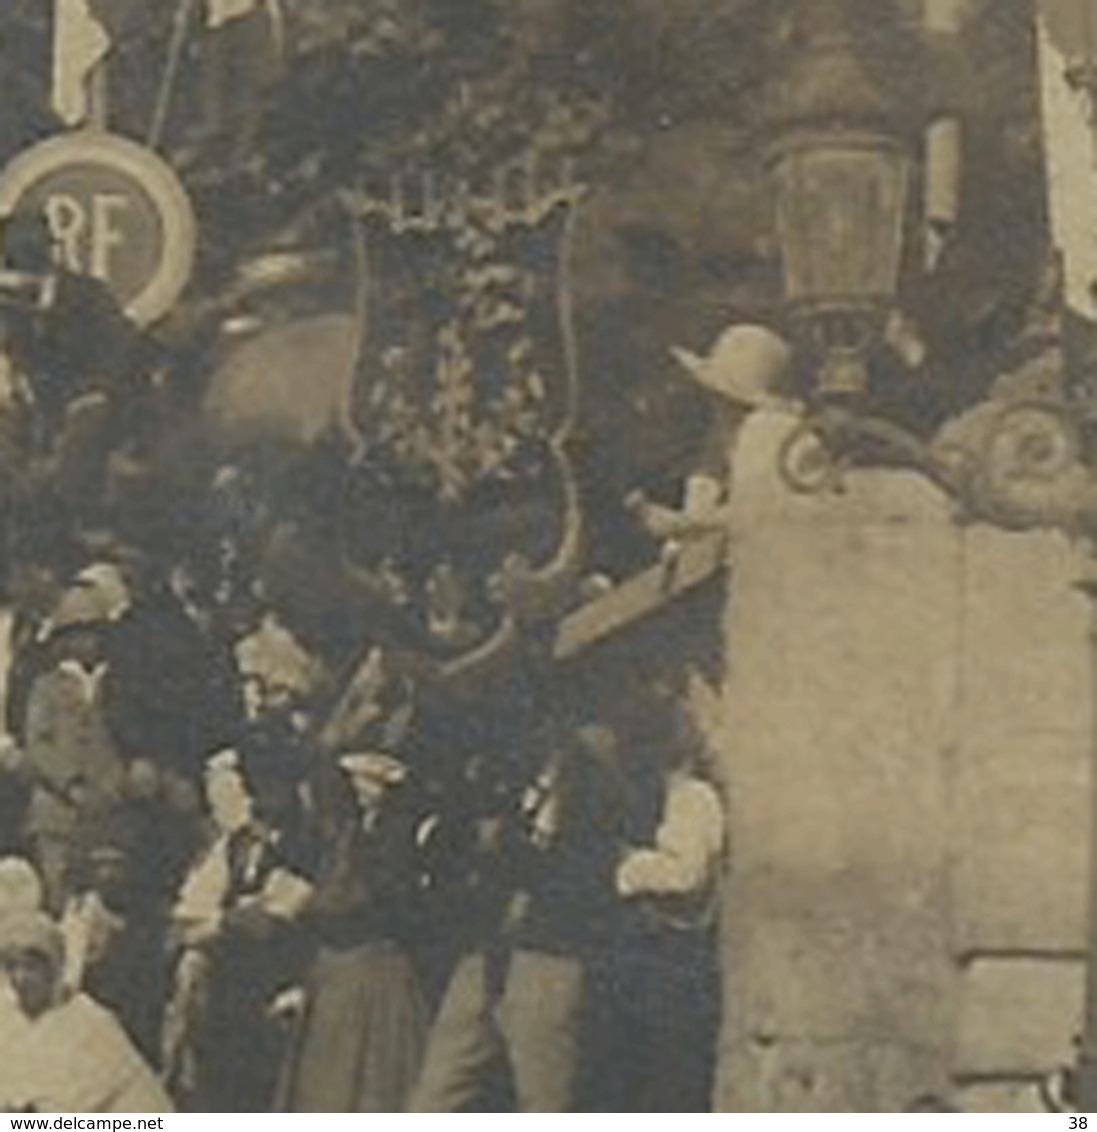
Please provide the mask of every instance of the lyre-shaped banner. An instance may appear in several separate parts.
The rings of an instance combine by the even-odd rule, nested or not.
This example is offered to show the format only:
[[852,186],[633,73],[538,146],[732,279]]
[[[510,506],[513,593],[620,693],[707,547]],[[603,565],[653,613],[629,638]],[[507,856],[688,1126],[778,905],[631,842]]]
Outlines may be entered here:
[[388,596],[428,653],[453,660],[493,649],[511,637],[523,616],[538,617],[554,604],[551,595],[577,568],[581,520],[574,478],[565,447],[576,416],[577,386],[567,265],[577,194],[561,190],[514,208],[501,196],[479,198],[460,192],[440,205],[423,192],[418,210],[403,198],[357,204],[359,346],[347,417],[356,432],[357,452],[341,504],[344,562],[360,580]]

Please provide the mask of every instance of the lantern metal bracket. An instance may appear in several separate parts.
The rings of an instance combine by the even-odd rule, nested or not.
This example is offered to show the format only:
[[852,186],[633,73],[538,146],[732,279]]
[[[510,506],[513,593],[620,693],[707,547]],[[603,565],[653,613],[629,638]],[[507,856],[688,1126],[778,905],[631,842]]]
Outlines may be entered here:
[[1015,399],[985,402],[965,414],[950,437],[929,443],[896,423],[840,406],[825,406],[805,417],[786,439],[778,454],[778,471],[785,484],[796,494],[807,495],[844,491],[848,474],[857,467],[906,469],[924,475],[954,502],[957,521],[989,523],[1009,530],[1058,529],[1072,536],[1097,538],[1097,473],[1087,458],[1084,432],[1097,421],[1094,410],[1062,401]]
[[782,445],[778,457],[778,470],[785,485],[798,494],[845,491],[845,476],[853,467],[869,463],[919,471],[954,498],[963,495],[962,477],[923,440],[903,427],[885,419],[863,414],[846,407],[832,405],[823,407],[807,416],[792,432]]

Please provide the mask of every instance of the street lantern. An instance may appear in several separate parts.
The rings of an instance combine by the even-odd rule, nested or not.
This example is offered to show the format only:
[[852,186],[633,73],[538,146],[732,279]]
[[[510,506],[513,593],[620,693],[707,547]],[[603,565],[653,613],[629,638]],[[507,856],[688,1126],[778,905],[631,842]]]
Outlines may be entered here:
[[826,399],[856,397],[867,389],[867,355],[884,327],[898,288],[911,160],[888,96],[871,74],[851,28],[847,5],[839,0],[812,0],[804,5],[797,27],[800,43],[789,68],[775,86],[767,122],[774,139],[768,160],[775,201],[776,233],[783,262],[785,299],[796,332],[822,363],[818,394]]

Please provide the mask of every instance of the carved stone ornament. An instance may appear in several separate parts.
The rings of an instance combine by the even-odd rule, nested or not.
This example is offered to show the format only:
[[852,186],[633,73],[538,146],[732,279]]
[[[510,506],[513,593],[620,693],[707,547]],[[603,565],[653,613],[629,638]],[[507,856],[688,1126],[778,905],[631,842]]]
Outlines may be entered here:
[[[1097,528],[1097,479],[1087,451],[1086,434],[1094,419],[1092,409],[1061,396],[1030,397],[1006,388],[948,422],[929,443],[890,421],[831,406],[806,417],[785,443],[779,456],[780,472],[790,490],[804,494],[842,489],[845,474],[860,463],[914,469],[927,476],[957,502],[958,515],[966,521],[985,521],[1008,529],[1057,528],[1074,535],[1091,535]],[[1061,365],[1057,349],[1051,355]]]

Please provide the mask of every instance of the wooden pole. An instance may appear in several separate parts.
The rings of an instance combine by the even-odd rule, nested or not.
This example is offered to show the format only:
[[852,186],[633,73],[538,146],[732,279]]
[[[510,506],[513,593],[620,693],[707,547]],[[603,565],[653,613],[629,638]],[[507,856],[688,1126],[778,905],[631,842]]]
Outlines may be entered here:
[[175,12],[172,31],[165,68],[146,141],[149,147],[155,149],[161,145],[171,105],[195,0],[179,0]]

